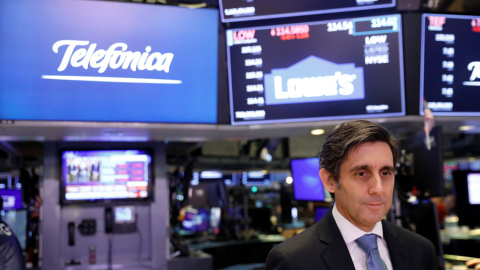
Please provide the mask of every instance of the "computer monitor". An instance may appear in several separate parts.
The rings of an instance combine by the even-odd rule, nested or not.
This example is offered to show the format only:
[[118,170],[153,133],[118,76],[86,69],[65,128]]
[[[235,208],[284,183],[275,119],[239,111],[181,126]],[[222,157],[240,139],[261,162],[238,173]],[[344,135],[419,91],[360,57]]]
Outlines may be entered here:
[[[420,100],[426,99],[429,108],[434,115],[451,116],[480,116],[480,110],[477,102],[480,98],[480,64],[479,60],[480,52],[477,46],[471,46],[480,42],[480,16],[445,14],[422,14],[421,72],[420,93]],[[423,114],[423,102],[420,102],[420,113]]]
[[291,170],[293,182],[294,199],[302,201],[328,201],[330,198],[328,191],[325,190],[322,182],[319,175],[320,166],[318,157],[311,158],[297,159],[292,159],[290,163]]
[[227,46],[227,61],[229,73],[230,107],[231,124],[235,125],[314,121],[324,120],[400,116],[405,115],[405,101],[404,97],[402,25],[399,13],[372,17],[346,18],[329,21],[324,21],[230,29],[226,30]]
[[205,180],[201,181],[196,185],[191,185],[188,191],[188,201],[191,206],[195,208],[226,207],[227,205],[227,197],[225,183],[221,180]]
[[456,204],[455,211],[459,218],[459,225],[464,225],[468,226],[472,228],[478,226],[480,223],[480,171],[475,171],[469,170],[467,171],[454,171],[453,174],[454,188],[455,186],[454,192]]
[[208,209],[200,208],[187,208],[184,219],[182,222],[183,229],[186,231],[193,232],[193,233],[200,232],[205,232],[208,230],[210,221],[209,218],[209,211]]
[[60,199],[62,204],[66,205],[71,204],[117,202],[123,201],[132,202],[144,202],[153,200],[153,183],[152,156],[148,150],[131,149],[127,150],[84,150],[75,149],[61,151],[61,170]]
[[3,201],[3,210],[7,211],[10,210],[18,210],[23,209],[22,196],[22,190],[18,189],[0,189],[0,196],[2,197]]

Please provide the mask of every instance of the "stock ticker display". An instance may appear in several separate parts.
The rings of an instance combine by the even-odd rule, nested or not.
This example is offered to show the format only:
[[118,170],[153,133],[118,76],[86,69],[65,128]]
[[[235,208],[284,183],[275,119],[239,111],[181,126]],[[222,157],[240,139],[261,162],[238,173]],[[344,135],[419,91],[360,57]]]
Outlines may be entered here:
[[270,123],[349,118],[355,117],[362,118],[385,116],[400,116],[405,114],[403,75],[403,64],[401,30],[401,17],[397,15],[389,15],[297,24],[268,26],[227,30],[227,53],[229,68],[229,80],[231,119],[232,124]]
[[265,19],[280,17],[284,17],[317,14],[337,12],[345,12],[359,10],[395,7],[396,0],[360,0],[352,1],[342,0],[330,1],[308,0],[277,0],[274,4],[265,1],[253,0],[246,1],[242,0],[221,0],[219,3],[222,22],[226,22],[243,21]]
[[[476,116],[480,115],[480,108],[477,103],[480,98],[480,51],[478,47],[480,43],[480,16],[429,14],[423,14],[421,72],[420,98],[424,98],[432,112],[437,115],[449,115]],[[420,101],[420,112],[423,112],[423,105]]]

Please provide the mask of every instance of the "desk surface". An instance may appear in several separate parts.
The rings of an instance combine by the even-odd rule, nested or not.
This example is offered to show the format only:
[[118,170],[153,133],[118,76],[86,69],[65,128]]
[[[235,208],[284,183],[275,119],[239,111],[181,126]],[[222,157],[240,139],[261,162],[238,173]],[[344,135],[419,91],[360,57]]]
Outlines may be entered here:
[[197,243],[189,243],[188,245],[191,249],[200,250],[208,248],[224,247],[228,246],[237,245],[246,245],[260,243],[280,243],[286,240],[286,238],[280,235],[258,235],[258,237],[250,239],[242,240],[237,240],[215,241],[201,241]]

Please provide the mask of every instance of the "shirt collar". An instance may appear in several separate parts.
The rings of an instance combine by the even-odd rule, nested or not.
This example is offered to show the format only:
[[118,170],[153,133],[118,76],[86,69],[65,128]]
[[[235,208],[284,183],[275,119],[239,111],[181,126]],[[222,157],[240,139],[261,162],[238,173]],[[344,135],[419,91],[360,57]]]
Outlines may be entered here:
[[365,232],[361,230],[354,225],[341,214],[338,210],[335,202],[332,213],[336,223],[339,229],[346,244],[348,244],[354,241],[365,234],[373,233],[377,235],[383,239],[383,229],[381,221],[377,222],[371,232]]

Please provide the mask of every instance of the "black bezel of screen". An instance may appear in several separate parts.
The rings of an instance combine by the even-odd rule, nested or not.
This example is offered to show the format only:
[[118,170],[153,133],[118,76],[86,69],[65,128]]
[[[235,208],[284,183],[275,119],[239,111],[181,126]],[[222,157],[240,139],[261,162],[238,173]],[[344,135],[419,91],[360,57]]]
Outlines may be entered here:
[[[341,5],[334,7],[314,8],[306,2],[303,6],[309,7],[303,10],[292,11],[292,6],[300,6],[301,3],[292,1],[292,4],[284,3],[275,3],[278,5],[289,6],[288,10],[275,12],[275,8],[272,3],[266,3],[264,8],[268,10],[266,14],[262,15],[231,17],[226,18],[224,11],[224,0],[220,0],[219,3],[220,18],[223,23],[246,21],[251,21],[267,19],[281,18],[299,16],[317,15],[319,14],[338,13],[345,12],[366,11],[376,9],[394,8],[396,5],[396,0],[383,1],[389,3],[358,5],[357,6],[349,4],[342,6]],[[328,4],[337,3],[334,1],[330,2],[326,1]],[[312,1],[312,4],[318,3],[318,0],[316,1]],[[241,9],[245,7],[237,7]]]

